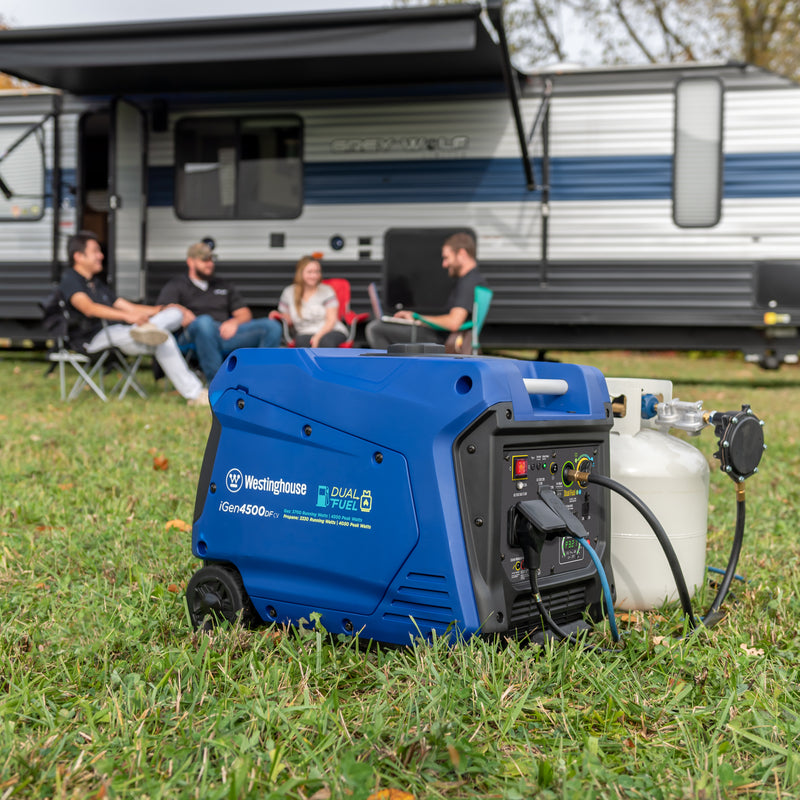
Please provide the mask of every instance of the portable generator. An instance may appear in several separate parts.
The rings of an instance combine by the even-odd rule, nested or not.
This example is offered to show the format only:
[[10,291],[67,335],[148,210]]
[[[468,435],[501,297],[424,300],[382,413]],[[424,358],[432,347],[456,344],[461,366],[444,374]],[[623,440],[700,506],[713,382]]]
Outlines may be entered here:
[[[440,345],[394,345],[389,351],[330,349],[244,349],[231,354],[211,384],[212,426],[202,466],[194,515],[192,551],[205,564],[188,582],[187,601],[192,622],[197,628],[240,616],[248,623],[275,622],[298,624],[315,616],[328,631],[394,644],[408,644],[419,637],[535,634],[543,628],[528,567],[538,577],[539,600],[558,624],[572,631],[601,616],[603,600],[600,571],[586,549],[565,533],[578,531],[610,577],[609,491],[575,479],[574,471],[608,474],[611,411],[605,379],[597,369],[577,365],[446,354]],[[535,550],[522,548],[525,537],[538,543]]]

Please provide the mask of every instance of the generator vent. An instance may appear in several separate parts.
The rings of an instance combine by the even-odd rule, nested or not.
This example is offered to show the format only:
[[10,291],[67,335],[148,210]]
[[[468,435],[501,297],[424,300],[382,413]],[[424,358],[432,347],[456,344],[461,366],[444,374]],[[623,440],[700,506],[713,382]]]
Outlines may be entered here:
[[404,581],[397,589],[391,602],[392,611],[385,613],[385,618],[400,617],[413,617],[416,621],[447,625],[454,620],[455,616],[453,605],[447,588],[448,584],[446,576],[412,572],[407,574]]
[[[552,617],[558,622],[579,618],[587,607],[586,584],[572,584],[564,588],[542,593],[544,603]],[[526,630],[541,627],[538,610],[531,594],[526,593],[517,597],[513,604],[509,626],[513,629],[520,630]]]

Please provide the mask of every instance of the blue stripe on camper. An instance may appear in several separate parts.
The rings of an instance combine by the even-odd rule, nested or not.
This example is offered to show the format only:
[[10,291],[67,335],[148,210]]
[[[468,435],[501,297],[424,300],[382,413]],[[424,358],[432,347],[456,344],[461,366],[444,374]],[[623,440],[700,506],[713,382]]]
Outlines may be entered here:
[[[538,200],[541,193],[527,191],[520,159],[515,158],[501,159],[462,159],[329,162],[309,162],[305,164],[304,203],[309,205],[344,204],[481,202],[508,202]],[[670,200],[672,196],[672,158],[668,155],[555,158],[550,161],[550,201],[607,201]],[[800,196],[800,153],[770,153],[766,154],[731,154],[724,158],[724,197],[744,198]],[[173,167],[152,167],[149,172],[149,206],[173,206]],[[536,158],[533,169],[537,182],[542,180],[541,161]]]
[[800,196],[800,153],[771,153],[767,154],[730,154],[725,157],[724,194],[725,198],[793,197]]

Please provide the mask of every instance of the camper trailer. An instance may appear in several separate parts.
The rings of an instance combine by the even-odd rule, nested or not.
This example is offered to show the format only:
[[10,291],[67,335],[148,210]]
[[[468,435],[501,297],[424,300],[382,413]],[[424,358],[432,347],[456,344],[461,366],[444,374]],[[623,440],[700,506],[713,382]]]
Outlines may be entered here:
[[120,295],[152,301],[167,278],[183,269],[186,246],[202,238],[214,239],[224,275],[234,279],[254,309],[273,309],[301,254],[320,251],[326,274],[350,279],[355,310],[368,310],[367,286],[377,281],[387,308],[440,309],[449,288],[439,258],[442,240],[455,230],[470,230],[477,240],[479,262],[495,296],[482,337],[485,348],[735,350],[769,367],[796,361],[800,345],[800,86],[747,64],[698,64],[635,68],[518,71],[509,58],[499,3],[489,2],[487,19],[476,4],[0,31],[0,69],[31,83],[0,98],[0,337],[42,337],[38,302],[65,268],[67,237],[82,228],[96,232],[105,246],[108,277]]

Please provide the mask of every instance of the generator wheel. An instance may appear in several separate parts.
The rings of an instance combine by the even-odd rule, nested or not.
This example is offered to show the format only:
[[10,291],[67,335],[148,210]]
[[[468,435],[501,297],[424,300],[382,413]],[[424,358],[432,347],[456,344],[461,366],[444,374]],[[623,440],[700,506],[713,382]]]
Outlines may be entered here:
[[197,571],[189,581],[186,592],[187,605],[193,628],[209,631],[223,622],[233,623],[240,617],[243,625],[249,625],[255,622],[257,615],[245,590],[240,574],[233,568],[218,564],[210,564]]

